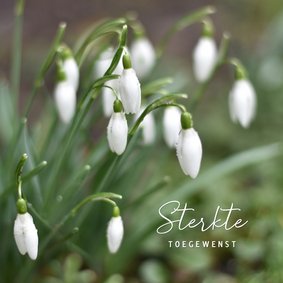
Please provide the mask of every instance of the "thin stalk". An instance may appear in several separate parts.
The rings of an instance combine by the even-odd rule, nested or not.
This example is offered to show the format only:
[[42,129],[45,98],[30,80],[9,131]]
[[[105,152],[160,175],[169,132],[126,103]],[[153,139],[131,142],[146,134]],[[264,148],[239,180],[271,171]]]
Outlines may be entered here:
[[173,36],[178,32],[190,26],[195,23],[202,21],[205,17],[214,13],[215,13],[215,8],[211,6],[207,6],[205,7],[200,9],[183,17],[173,24],[164,35],[157,46],[157,55],[160,59],[166,47]]
[[24,117],[28,117],[32,104],[39,89],[43,84],[45,75],[53,62],[58,48],[60,45],[65,32],[66,27],[66,23],[60,23],[56,34],[54,40],[52,44],[49,52],[45,60],[41,66],[38,73],[33,85],[33,88],[30,96],[24,113],[25,113]]

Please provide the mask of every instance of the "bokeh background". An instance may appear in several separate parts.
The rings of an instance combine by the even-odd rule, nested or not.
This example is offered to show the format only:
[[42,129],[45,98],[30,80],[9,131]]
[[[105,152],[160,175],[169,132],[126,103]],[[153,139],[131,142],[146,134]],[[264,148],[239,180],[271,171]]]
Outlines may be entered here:
[[[233,82],[233,73],[230,67],[222,68],[208,89],[194,116],[195,124],[203,140],[205,161],[202,169],[204,176],[199,183],[190,185],[180,171],[175,159],[174,153],[166,153],[164,144],[160,147],[147,149],[140,161],[136,174],[127,179],[121,179],[116,183],[118,190],[124,186],[134,187],[137,193],[126,191],[132,199],[149,183],[153,184],[164,176],[171,175],[173,182],[141,206],[131,210],[125,216],[129,223],[128,231],[134,231],[139,220],[146,221],[147,213],[154,213],[166,197],[178,187],[188,187],[188,195],[183,194],[181,201],[187,201],[199,211],[199,215],[210,217],[210,213],[218,205],[228,205],[233,202],[244,211],[244,217],[249,220],[248,228],[240,231],[207,233],[205,239],[237,240],[240,244],[236,249],[168,249],[167,238],[158,236],[153,229],[135,244],[135,253],[128,252],[132,247],[123,247],[124,257],[104,260],[105,268],[98,264],[98,271],[107,275],[117,272],[121,273],[127,282],[164,283],[168,282],[199,283],[234,283],[238,282],[273,283],[283,283],[282,267],[283,263],[283,216],[282,203],[283,199],[282,154],[274,158],[248,166],[215,180],[210,174],[214,174],[213,168],[230,156],[246,150],[282,142],[283,100],[283,2],[279,0],[260,1],[256,0],[188,1],[155,0],[133,1],[128,0],[80,1],[71,0],[59,1],[27,0],[26,5],[23,35],[23,55],[21,83],[21,91],[23,104],[31,88],[34,77],[51,43],[59,23],[63,21],[67,22],[66,42],[72,46],[78,36],[90,25],[105,17],[119,17],[130,11],[135,11],[144,25],[149,38],[155,45],[173,22],[188,12],[206,5],[214,5],[218,11],[212,18],[215,25],[217,43],[223,32],[228,31],[232,37],[229,55],[240,58],[247,68],[258,95],[258,112],[256,120],[247,131],[230,122],[227,106],[227,95]],[[177,81],[175,86],[190,94],[196,86],[191,70],[192,58],[192,51],[200,35],[201,25],[196,25],[175,35],[165,52],[162,62],[152,76],[173,75]],[[9,79],[13,20],[13,1],[1,0],[0,7],[0,77]],[[65,254],[49,262],[44,262],[34,282],[41,282],[40,276],[46,277],[66,271],[66,261],[77,261]],[[193,234],[175,232],[169,239],[202,239],[203,235],[197,231],[189,232]],[[88,243],[89,235],[81,235],[75,240],[85,251],[89,248]],[[124,282],[120,276],[107,279],[109,283],[117,283]],[[34,107],[33,112],[34,121],[40,114],[40,107]],[[84,261],[83,268],[92,268],[88,261]],[[101,119],[99,128],[104,129],[106,122]],[[52,87],[52,77],[47,85],[51,93]],[[93,219],[88,219],[84,225],[91,225]],[[94,242],[93,253],[102,247],[97,247]],[[65,267],[60,267],[58,262],[65,263]],[[42,106],[42,96],[37,104]],[[96,237],[104,238],[104,232]],[[46,282],[57,282],[46,278]],[[135,215],[136,221],[129,217]],[[125,212],[129,204],[125,203]],[[99,260],[95,258],[93,266]]]

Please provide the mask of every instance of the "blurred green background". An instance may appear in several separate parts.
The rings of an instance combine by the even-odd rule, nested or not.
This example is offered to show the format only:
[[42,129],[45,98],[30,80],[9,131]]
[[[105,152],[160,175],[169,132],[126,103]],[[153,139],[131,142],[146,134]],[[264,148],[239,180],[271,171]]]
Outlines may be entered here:
[[[239,57],[247,68],[258,95],[258,111],[256,119],[249,130],[244,130],[230,121],[227,103],[227,96],[233,82],[233,71],[227,66],[218,72],[194,114],[195,125],[202,139],[204,150],[204,159],[199,180],[192,181],[182,174],[176,160],[175,153],[168,150],[162,141],[160,129],[156,146],[145,148],[142,157],[136,150],[114,184],[115,192],[128,195],[121,209],[125,211],[126,234],[121,254],[114,257],[106,256],[102,259],[95,256],[96,250],[99,255],[105,253],[103,240],[107,217],[89,216],[83,224],[87,231],[76,236],[75,241],[83,249],[94,255],[92,259],[80,259],[63,252],[56,258],[47,256],[33,278],[34,282],[42,282],[42,277],[61,277],[64,272],[71,273],[75,270],[92,268],[104,277],[102,282],[115,283],[123,282],[166,283],[174,282],[179,283],[243,283],[283,283],[283,211],[282,207],[283,197],[282,153],[271,159],[265,157],[271,149],[263,147],[282,141],[283,95],[283,2],[279,0],[261,1],[256,0],[198,1],[124,1],[86,1],[27,0],[23,33],[22,102],[29,93],[33,79],[55,33],[59,22],[67,21],[66,41],[71,45],[86,27],[105,17],[118,17],[129,11],[136,11],[152,42],[156,43],[172,23],[187,12],[208,5],[214,5],[218,11],[212,18],[215,24],[218,44],[223,31],[228,31],[232,37],[229,55]],[[250,220],[246,228],[235,231],[214,231],[203,234],[196,230],[176,232],[164,237],[154,233],[158,223],[157,209],[170,196],[188,203],[198,211],[198,215],[210,218],[217,205],[230,206],[231,202],[241,209],[245,219]],[[191,69],[191,55],[201,31],[201,25],[196,25],[174,36],[153,76],[173,75],[176,80],[174,87],[190,93],[196,86]],[[0,12],[0,77],[9,78],[13,17],[13,1],[2,0]],[[238,240],[236,249],[169,249],[166,241],[174,239]],[[172,181],[141,204],[131,207],[131,201],[163,179],[165,175],[170,176]],[[231,156],[258,147],[262,150],[246,154],[243,161],[235,161]],[[33,107],[34,121],[41,115],[41,107]],[[98,133],[103,134],[106,121],[99,119]],[[132,165],[137,169],[129,177],[126,173]],[[92,274],[88,274],[90,279],[82,282],[95,282]],[[47,85],[52,93],[52,78]],[[123,274],[124,279],[118,275],[110,277],[115,272]],[[161,113],[156,113],[156,120],[160,122]],[[45,283],[59,282],[48,278]],[[93,233],[93,242],[90,248],[89,240]],[[95,229],[99,225],[103,228],[98,233]],[[38,105],[42,105],[42,96],[38,101]],[[147,229],[137,229],[148,224]],[[88,228],[95,222],[94,228]],[[251,165],[241,166],[246,163]]]

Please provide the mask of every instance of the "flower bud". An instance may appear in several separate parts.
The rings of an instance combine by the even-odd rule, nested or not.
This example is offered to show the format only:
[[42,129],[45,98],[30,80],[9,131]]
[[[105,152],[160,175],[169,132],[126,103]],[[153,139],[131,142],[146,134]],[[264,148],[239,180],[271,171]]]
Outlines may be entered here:
[[215,66],[217,59],[217,48],[215,42],[213,38],[206,36],[202,36],[199,40],[194,50],[193,55],[193,70],[196,78],[199,82],[203,82],[207,80],[211,74]]
[[123,60],[124,65],[124,69],[119,80],[119,90],[125,113],[127,114],[131,113],[134,114],[139,112],[141,104],[141,89],[139,81],[134,70],[130,67],[131,63],[129,59],[128,55],[124,55]]
[[245,128],[249,127],[250,123],[254,119],[256,111],[256,94],[254,89],[250,81],[244,78],[242,78],[235,81],[231,91],[229,95],[229,105],[230,115],[233,122],[240,122],[241,126]]
[[37,258],[38,250],[38,237],[37,230],[34,224],[32,216],[27,212],[26,213],[17,215],[14,225],[14,236],[16,244],[20,253],[23,255],[27,253],[32,260],[34,260]]
[[[111,253],[116,253],[118,250],[121,244],[123,237],[124,231],[123,222],[119,212],[119,209],[114,207],[114,212],[113,216],[111,219],[108,224],[107,231],[107,240],[108,248]],[[118,212],[116,214],[115,211],[118,209]]]
[[119,155],[121,155],[125,150],[127,145],[128,127],[126,118],[124,113],[122,112],[113,112],[110,119],[107,129],[107,137],[109,146],[111,151]]
[[181,118],[181,112],[179,108],[170,106],[171,107],[166,107],[163,118],[163,127],[164,139],[168,147],[171,148],[175,147],[177,142],[179,133],[181,129],[180,116]]
[[55,89],[54,94],[56,106],[60,117],[63,122],[67,124],[71,121],[75,113],[76,107],[76,93],[74,88],[71,84],[66,81],[59,81],[56,86]]
[[149,75],[153,68],[156,60],[156,56],[154,48],[149,40],[145,37],[141,37],[137,39],[132,43],[131,50],[130,50],[133,66],[137,74],[138,78],[142,79]]
[[63,61],[62,66],[63,69],[66,75],[66,82],[68,83],[74,88],[75,92],[77,91],[79,84],[79,68],[74,58],[72,57],[70,57]]
[[202,156],[202,146],[201,141],[197,132],[192,128],[183,129],[180,131],[176,147],[177,151],[177,156],[181,167],[185,175],[189,175],[193,178],[197,177],[200,167]]

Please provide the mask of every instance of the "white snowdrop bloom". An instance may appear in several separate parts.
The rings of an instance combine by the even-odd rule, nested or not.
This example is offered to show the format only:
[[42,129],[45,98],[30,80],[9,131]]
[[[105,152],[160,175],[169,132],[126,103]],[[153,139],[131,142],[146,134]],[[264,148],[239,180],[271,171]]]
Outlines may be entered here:
[[34,224],[32,216],[27,212],[23,214],[17,214],[17,216],[14,225],[14,236],[16,244],[20,253],[23,255],[27,253],[32,260],[34,260],[37,258],[38,250],[38,237],[37,230]]
[[107,231],[107,238],[108,248],[111,253],[116,253],[118,250],[121,244],[123,237],[124,232],[123,223],[121,216],[116,216],[112,217],[108,224]]
[[124,113],[120,112],[113,112],[110,119],[107,129],[107,137],[109,146],[111,151],[119,155],[120,155],[125,151],[127,143],[128,129],[127,121]]
[[150,41],[145,37],[140,37],[133,42],[130,52],[133,66],[137,74],[138,78],[142,79],[142,78],[146,77],[150,73],[154,66],[156,60],[156,56],[154,48]]
[[171,148],[175,147],[177,142],[179,133],[181,129],[181,121],[180,123],[181,112],[179,108],[177,107],[166,107],[163,118],[163,132],[165,141],[168,147]]
[[79,85],[79,68],[77,64],[77,63],[73,57],[68,57],[67,59],[63,61],[62,66],[64,73],[65,71],[66,78],[66,82],[73,86],[73,87],[76,93],[77,90]]
[[247,128],[255,116],[256,110],[256,94],[254,89],[252,85],[249,80],[245,79],[236,80],[229,95],[229,105],[230,115],[233,122],[239,122],[243,128]]
[[126,67],[123,71],[119,80],[119,91],[123,105],[125,113],[127,114],[131,113],[134,114],[139,112],[141,104],[141,89],[139,81],[136,75],[136,74],[135,70],[130,67]]
[[55,88],[54,95],[56,105],[59,115],[61,119],[64,123],[69,123],[72,119],[75,113],[76,107],[76,93],[74,87],[66,81],[59,81],[56,86]]
[[109,87],[103,87],[102,90],[102,100],[103,112],[105,116],[106,117],[110,117],[113,112],[113,104],[116,98],[115,99],[115,95],[112,90],[117,91],[118,85],[118,80],[110,80],[112,81],[108,81],[105,85]]
[[189,175],[193,178],[197,177],[200,167],[202,156],[202,146],[201,141],[197,132],[192,128],[184,129],[180,131],[176,147],[177,151],[177,156],[181,167],[185,175]]
[[101,78],[110,66],[114,55],[114,51],[112,47],[109,47],[109,48],[103,51],[100,55],[98,59],[95,64],[94,68],[94,72],[95,78]]
[[199,40],[194,50],[193,55],[193,69],[196,79],[200,82],[202,82],[208,79],[217,61],[218,54],[217,49],[215,42],[213,38],[206,36],[202,36]]

